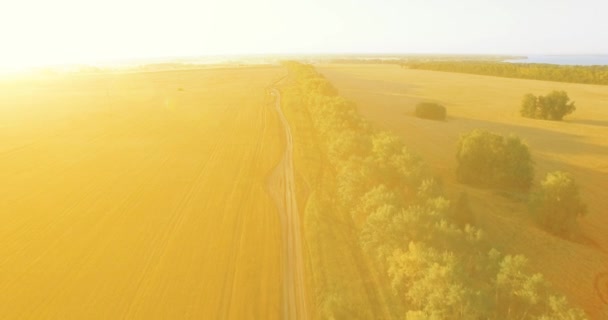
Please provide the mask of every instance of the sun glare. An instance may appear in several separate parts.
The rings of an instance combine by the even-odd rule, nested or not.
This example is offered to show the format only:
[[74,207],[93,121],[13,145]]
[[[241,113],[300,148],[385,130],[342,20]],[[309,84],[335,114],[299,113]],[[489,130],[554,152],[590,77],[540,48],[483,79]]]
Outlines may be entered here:
[[25,319],[263,319],[306,320],[311,319],[608,320],[608,18],[608,0],[0,0],[0,320]]

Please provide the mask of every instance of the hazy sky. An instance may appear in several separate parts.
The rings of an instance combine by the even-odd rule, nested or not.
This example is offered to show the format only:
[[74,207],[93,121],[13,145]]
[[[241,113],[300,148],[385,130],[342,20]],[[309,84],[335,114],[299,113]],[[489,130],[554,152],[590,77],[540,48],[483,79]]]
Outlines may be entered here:
[[608,53],[608,0],[382,0],[368,1],[346,0],[268,0],[262,1],[224,0],[0,0],[0,63],[4,65],[22,65],[46,63],[85,62],[110,59],[214,54],[363,52],[368,53],[537,53],[556,54],[579,53]]

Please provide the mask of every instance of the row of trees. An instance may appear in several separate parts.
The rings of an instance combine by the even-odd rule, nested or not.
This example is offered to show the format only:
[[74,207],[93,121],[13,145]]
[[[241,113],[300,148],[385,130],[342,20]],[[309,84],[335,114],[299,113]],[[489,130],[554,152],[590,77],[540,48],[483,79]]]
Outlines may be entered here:
[[416,69],[453,72],[514,78],[518,78],[564,82],[608,85],[608,66],[567,66],[547,64],[534,64],[512,63],[485,61],[429,61],[427,62],[412,62],[404,64],[401,66]]
[[[443,195],[441,184],[431,176],[424,162],[404,145],[400,139],[388,133],[375,130],[358,113],[353,103],[339,96],[331,84],[311,66],[292,62],[286,64],[290,72],[290,85],[283,91],[284,99],[291,100],[290,106],[308,109],[319,142],[333,173],[330,180],[324,175],[328,206],[348,217],[359,236],[358,244],[366,254],[381,277],[387,279],[399,303],[388,306],[396,317],[410,319],[554,319],[558,318],[585,319],[583,312],[570,307],[562,296],[553,291],[541,275],[529,272],[526,258],[519,255],[503,255],[484,240],[483,231],[467,223],[471,216],[465,200],[458,201],[455,206]],[[365,313],[345,315],[344,309],[356,308],[356,303],[337,298],[334,290],[332,294],[319,293],[318,305],[324,318],[340,317],[339,315],[363,317]]]

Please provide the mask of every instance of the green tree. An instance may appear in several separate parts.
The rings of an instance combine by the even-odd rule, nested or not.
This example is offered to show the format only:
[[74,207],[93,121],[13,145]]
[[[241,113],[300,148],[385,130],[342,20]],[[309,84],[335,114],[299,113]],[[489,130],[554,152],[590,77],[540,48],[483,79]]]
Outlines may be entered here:
[[534,95],[529,93],[525,95],[522,101],[522,106],[520,110],[520,114],[525,117],[532,118],[536,118],[537,106],[537,97]]
[[585,214],[587,211],[586,205],[582,202],[577,184],[571,175],[567,173],[559,171],[555,171],[547,174],[545,179],[541,183],[540,189],[531,199],[531,209],[540,224],[550,231],[558,235],[567,236],[571,234],[577,227],[577,219]]
[[336,96],[338,93],[337,89],[328,81],[321,77],[317,77],[306,80],[305,85],[305,89],[307,92],[311,92],[322,95],[329,96]]
[[404,224],[397,220],[399,215],[403,215],[398,208],[392,205],[383,205],[377,209],[368,216],[364,225],[361,231],[360,239],[362,247],[373,259],[381,264],[383,264],[393,251],[397,248],[407,239],[403,229]]
[[348,129],[347,130],[343,130],[336,133],[333,138],[327,141],[327,152],[332,161],[345,161],[354,156],[363,157],[369,154],[369,150],[371,147],[370,139],[356,130]]
[[504,146],[503,144],[504,151],[502,157],[503,168],[501,168],[499,181],[500,179],[504,185],[517,187],[520,188],[527,188],[531,185],[534,174],[534,170],[532,158],[528,147],[518,136],[510,135],[503,140]]
[[415,192],[421,182],[422,176],[426,175],[426,167],[420,157],[411,153],[407,147],[403,144],[402,140],[395,136],[384,132],[380,132],[373,135],[372,140],[372,149],[371,156],[374,162],[374,166],[373,170],[376,178],[383,183],[390,187],[399,187],[408,190],[411,194]]
[[563,296],[558,296],[550,295],[547,302],[549,308],[549,312],[539,317],[538,320],[552,320],[556,319],[565,320],[583,320],[587,319],[587,318],[583,311],[579,309],[570,307],[565,297]]
[[383,206],[388,205],[398,208],[402,207],[402,201],[399,195],[393,191],[389,189],[384,185],[380,185],[375,187],[363,195],[352,212],[352,217],[356,225],[359,226],[367,219],[368,215],[374,212],[379,208]]
[[451,251],[440,252],[423,244],[410,242],[407,251],[396,250],[390,258],[388,271],[394,291],[403,293],[410,309],[407,313],[406,319],[479,319],[479,314],[476,305],[479,300],[475,291],[464,282],[465,278],[458,258]]
[[564,116],[573,113],[576,109],[573,101],[571,101],[565,91],[554,91],[544,96],[535,96],[531,94],[525,95],[522,102],[522,106],[520,110],[520,114],[525,117],[550,120],[562,120]]
[[518,137],[512,136],[506,138],[500,135],[484,130],[477,129],[460,137],[457,147],[457,178],[462,182],[476,185],[527,189],[531,184],[534,172],[532,159],[527,146]]
[[495,281],[496,298],[496,302],[495,310],[497,319],[530,319],[547,320],[551,319],[574,320],[582,320],[587,318],[583,311],[577,308],[572,308],[567,301],[565,297],[552,290],[549,284],[540,273],[530,273],[526,270],[528,267],[528,259],[521,255],[507,255],[500,261],[498,270]]
[[500,263],[498,272],[496,277],[497,303],[497,308],[501,313],[517,318],[525,319],[526,315],[541,303],[546,289],[547,285],[542,275],[537,273],[531,275],[526,272],[527,262],[527,258],[521,255],[514,255],[516,256],[506,255]]

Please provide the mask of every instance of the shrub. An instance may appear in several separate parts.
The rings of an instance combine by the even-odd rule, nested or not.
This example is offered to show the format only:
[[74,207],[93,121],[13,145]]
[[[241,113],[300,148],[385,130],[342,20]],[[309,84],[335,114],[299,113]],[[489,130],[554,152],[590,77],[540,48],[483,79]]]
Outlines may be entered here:
[[506,138],[500,135],[484,130],[477,129],[460,137],[457,148],[457,177],[460,182],[477,185],[486,186],[514,188],[528,189],[532,181],[534,172],[530,153],[528,147],[517,137],[512,135]]
[[446,116],[446,108],[441,105],[436,103],[422,102],[417,105],[415,111],[416,116],[420,118],[438,120],[445,120]]
[[587,210],[585,204],[581,201],[578,187],[570,174],[558,171],[548,173],[546,177],[541,183],[540,189],[531,199],[530,208],[539,223],[549,231],[558,235],[567,236],[571,234],[577,227],[577,219],[581,216],[585,214]]
[[520,113],[522,116],[531,118],[551,120],[562,120],[564,116],[570,114],[576,110],[573,100],[572,102],[565,91],[554,91],[545,96],[535,96],[532,94],[528,94],[524,96]]

